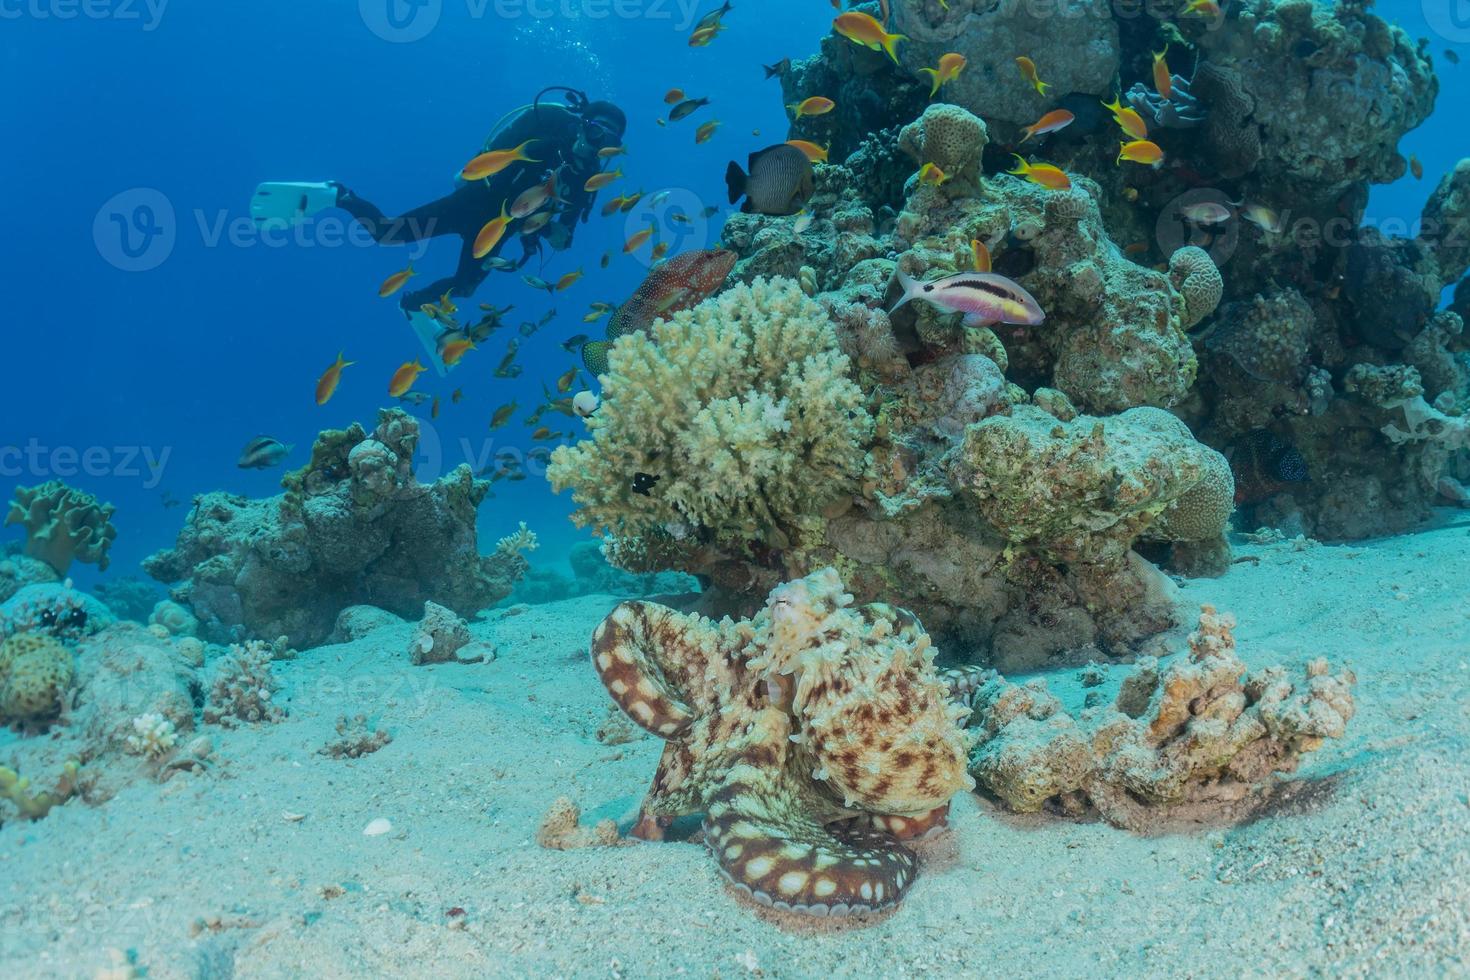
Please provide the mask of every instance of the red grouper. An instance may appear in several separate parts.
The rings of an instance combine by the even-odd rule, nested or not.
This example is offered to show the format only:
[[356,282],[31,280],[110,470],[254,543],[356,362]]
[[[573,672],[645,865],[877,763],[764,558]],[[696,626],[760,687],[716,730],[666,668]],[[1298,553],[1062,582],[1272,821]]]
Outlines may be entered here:
[[654,268],[630,298],[617,309],[610,319],[606,332],[607,340],[587,343],[582,348],[583,363],[594,376],[607,372],[607,351],[618,336],[646,329],[657,319],[694,306],[715,292],[733,269],[737,255],[727,249],[690,251],[674,257]]
[[967,272],[957,273],[932,282],[919,282],[901,271],[897,274],[905,294],[889,312],[893,312],[914,298],[924,299],[945,312],[959,312],[965,314],[963,322],[966,327],[988,326],[999,323],[1023,325],[1039,325],[1046,317],[1036,300],[1022,287],[1006,277],[989,273]]

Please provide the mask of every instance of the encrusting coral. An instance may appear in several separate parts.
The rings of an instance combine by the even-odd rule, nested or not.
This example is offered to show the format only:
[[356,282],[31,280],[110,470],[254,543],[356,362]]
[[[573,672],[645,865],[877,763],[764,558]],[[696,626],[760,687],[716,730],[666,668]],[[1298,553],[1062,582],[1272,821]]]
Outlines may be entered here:
[[73,561],[96,564],[101,571],[109,567],[108,551],[117,533],[110,520],[116,509],[110,504],[103,504],[90,494],[54,480],[34,487],[17,487],[4,524],[20,524],[27,533],[25,555],[45,562],[59,575],[65,575]]
[[713,543],[739,550],[755,544],[774,545],[794,535],[801,522],[857,484],[871,427],[860,389],[847,378],[848,365],[825,312],[789,280],[759,281],[734,288],[642,331],[619,337],[610,351],[601,409],[587,422],[592,438],[554,451],[547,475],[557,491],[571,487],[578,505],[575,521],[621,539],[669,540],[684,548]]
[[973,786],[964,769],[969,742],[957,723],[969,710],[950,701],[951,690],[936,671],[928,637],[910,612],[882,605],[855,606],[830,567],[772,590],[766,608],[751,621],[717,622],[648,602],[624,602],[609,615],[592,637],[592,662],[615,701],[638,725],[668,742],[634,834],[657,839],[675,815],[704,812],[705,841],[729,881],[764,905],[819,916],[877,910],[897,903],[917,872],[916,854],[901,842],[941,826],[953,794]]
[[1280,666],[1248,671],[1235,652],[1232,617],[1205,606],[1189,643],[1189,655],[1161,670],[1154,658],[1144,658],[1125,681],[1114,705],[1070,715],[1040,680],[1020,687],[993,675],[975,694],[971,726],[980,734],[969,765],[978,785],[1017,811],[1035,811],[1050,803],[1076,813],[1091,804],[1110,824],[1143,831],[1172,816],[1204,817],[1245,800],[1273,773],[1294,771],[1303,754],[1319,748],[1325,739],[1341,737],[1354,712],[1351,671],[1330,676],[1325,659],[1308,664],[1305,682],[1294,686]]
[[418,420],[397,409],[382,410],[376,430],[369,435],[360,425],[320,434],[308,465],[284,477],[284,495],[260,501],[217,492],[200,497],[174,547],[146,559],[144,569],[158,580],[177,584],[172,595],[199,619],[201,635],[217,643],[286,635],[299,647],[321,642],[331,634],[338,614],[350,605],[372,604],[404,617],[416,615],[427,601],[436,601],[462,615],[472,615],[505,597],[528,566],[516,547],[480,555],[475,516],[490,487],[463,464],[431,484],[418,482],[414,472],[420,434]]
[[37,632],[18,633],[0,643],[0,724],[46,721],[59,713],[75,680],[75,666],[73,653],[48,634]]

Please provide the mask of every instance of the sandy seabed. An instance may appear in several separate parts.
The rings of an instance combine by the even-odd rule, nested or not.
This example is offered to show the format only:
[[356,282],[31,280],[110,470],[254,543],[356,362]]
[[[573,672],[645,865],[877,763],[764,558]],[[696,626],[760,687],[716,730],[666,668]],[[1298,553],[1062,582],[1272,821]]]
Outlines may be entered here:
[[[1156,977],[1470,975],[1470,515],[1460,511],[1418,534],[1346,546],[1241,545],[1248,560],[1222,579],[1186,582],[1183,597],[1235,613],[1240,655],[1250,667],[1282,662],[1295,674],[1318,655],[1356,671],[1358,711],[1345,737],[1316,752],[1251,822],[1148,837],[1047,814],[1016,816],[973,794],[956,799],[950,832],[921,846],[922,874],[896,912],[841,921],[798,919],[753,906],[724,885],[704,848],[689,841],[556,851],[537,846],[536,828],[556,797],[571,797],[586,824],[612,817],[626,832],[662,747],[650,736],[610,746],[597,738],[611,705],[585,658],[586,637],[616,600],[600,595],[490,615],[472,628],[500,652],[493,662],[410,667],[406,653],[412,626],[392,626],[276,664],[287,720],[228,731],[211,727],[217,764],[208,772],[133,784],[100,808],[71,802],[40,821],[0,826],[0,972],[6,977],[860,977],[1048,975]],[[359,760],[319,755],[340,716],[363,713],[393,741]],[[1082,690],[1071,670],[1048,676],[1054,692],[1074,703]],[[363,835],[379,817],[392,823],[387,834]]]

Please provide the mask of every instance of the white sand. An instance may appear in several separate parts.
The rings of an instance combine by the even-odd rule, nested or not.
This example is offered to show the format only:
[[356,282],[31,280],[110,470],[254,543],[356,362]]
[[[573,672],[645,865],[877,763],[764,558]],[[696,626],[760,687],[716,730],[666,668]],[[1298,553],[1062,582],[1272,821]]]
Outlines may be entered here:
[[[1052,974],[1062,976],[1414,976],[1470,973],[1470,520],[1462,511],[1423,534],[1345,547],[1244,546],[1261,564],[1237,566],[1224,580],[1189,582],[1184,595],[1235,612],[1243,660],[1300,667],[1321,654],[1358,672],[1358,712],[1345,739],[1314,754],[1267,814],[1246,825],[1152,838],[1045,815],[1015,817],[972,795],[956,801],[952,832],[925,846],[923,873],[898,911],[866,921],[826,922],[783,917],[736,899],[701,846],[682,842],[548,852],[533,841],[542,813],[563,793],[583,807],[584,824],[609,815],[627,824],[653,771],[660,744],[647,737],[613,748],[595,739],[610,704],[585,660],[584,641],[614,599],[588,596],[475,626],[501,653],[492,664],[409,667],[406,627],[392,627],[348,645],[321,648],[276,665],[290,713],[285,723],[213,733],[219,765],[212,773],[135,784],[98,809],[72,802],[36,824],[13,821],[0,828],[0,968],[6,977],[90,976],[112,963],[108,949],[128,950],[149,978],[332,976],[805,977]],[[361,714],[392,732],[392,744],[357,761],[318,756],[339,716]],[[392,822],[390,833],[365,838],[362,828],[379,816]],[[1070,673],[1053,678],[1058,694],[1075,688]]]

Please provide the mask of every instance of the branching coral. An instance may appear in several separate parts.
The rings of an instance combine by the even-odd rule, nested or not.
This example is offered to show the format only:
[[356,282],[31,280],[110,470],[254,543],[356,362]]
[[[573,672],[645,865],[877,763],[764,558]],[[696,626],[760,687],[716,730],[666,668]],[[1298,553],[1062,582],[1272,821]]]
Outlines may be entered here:
[[[1171,815],[1201,816],[1244,799],[1274,772],[1293,772],[1303,754],[1319,748],[1325,739],[1341,737],[1354,712],[1351,671],[1331,676],[1323,659],[1308,664],[1305,683],[1293,686],[1280,666],[1248,672],[1234,651],[1233,619],[1206,606],[1189,641],[1190,655],[1162,670],[1148,657],[1124,683],[1114,706],[1071,717],[1040,681],[1019,687],[994,676],[977,691],[971,725],[981,733],[969,767],[979,785],[1018,811],[1035,811],[1052,802],[1074,811],[1089,803],[1114,825],[1142,831]],[[1180,808],[1200,803],[1198,811]]]
[[790,280],[756,280],[654,324],[650,331],[620,337],[610,352],[602,408],[587,422],[592,438],[555,451],[547,474],[556,490],[573,489],[578,523],[619,537],[670,536],[742,548],[749,542],[772,542],[794,533],[799,522],[853,487],[862,468],[871,423],[826,314]]
[[45,562],[60,575],[64,575],[74,560],[97,565],[103,571],[109,566],[108,551],[117,533],[110,520],[116,510],[112,504],[100,504],[91,494],[70,487],[59,481],[51,481],[34,487],[16,489],[5,523],[21,525],[27,533],[26,555]]
[[831,568],[774,589],[765,610],[750,622],[713,621],[642,601],[621,604],[592,637],[593,664],[616,702],[637,724],[668,742],[635,833],[655,838],[675,815],[704,811],[706,842],[727,878],[762,904],[818,916],[873,910],[897,903],[916,873],[916,855],[899,841],[942,825],[952,794],[971,785],[963,770],[968,742],[956,723],[969,709],[950,703],[951,687],[936,673],[928,638],[911,613],[883,605],[856,607]]
[[285,712],[273,699],[280,686],[271,669],[274,652],[271,646],[258,641],[231,647],[230,653],[216,664],[203,714],[204,721],[232,727],[239,723],[279,722],[285,718]]

